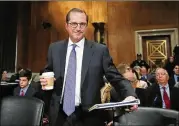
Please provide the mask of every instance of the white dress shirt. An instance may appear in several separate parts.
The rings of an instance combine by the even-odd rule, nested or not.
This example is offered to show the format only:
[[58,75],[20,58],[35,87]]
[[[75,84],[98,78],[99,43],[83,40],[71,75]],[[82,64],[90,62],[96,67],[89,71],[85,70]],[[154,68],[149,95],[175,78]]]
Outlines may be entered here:
[[[160,91],[162,99],[162,108],[166,108],[166,107],[163,97],[163,91],[164,93],[163,85],[162,87],[159,83],[160,89]],[[166,91],[169,98],[170,100],[170,94],[169,85],[168,84],[164,86]]]
[[[76,69],[76,82],[75,97],[75,106],[79,106],[81,102],[81,76],[82,64],[83,54],[84,46],[85,38],[84,38],[77,43],[74,43],[77,45],[75,49],[76,53],[76,66],[77,64]],[[73,48],[72,44],[74,44],[69,37],[68,47],[67,48],[66,61],[65,70],[64,79],[62,93],[61,102],[62,104],[62,100],[64,93],[65,82],[66,78],[67,70],[69,59],[70,54],[72,50],[72,46]]]

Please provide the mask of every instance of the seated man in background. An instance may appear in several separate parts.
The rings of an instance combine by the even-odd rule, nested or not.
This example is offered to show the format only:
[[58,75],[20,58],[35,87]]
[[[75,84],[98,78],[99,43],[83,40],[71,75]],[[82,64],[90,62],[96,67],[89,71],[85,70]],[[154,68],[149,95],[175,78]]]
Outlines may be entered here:
[[173,70],[175,66],[174,59],[173,55],[172,57],[171,55],[169,58],[168,57],[164,66],[164,69],[166,69],[169,75],[169,78],[172,74],[173,76]]
[[142,60],[142,54],[137,54],[137,59],[132,62],[130,66],[132,68],[134,68],[136,66],[141,66],[139,67],[145,66],[147,69],[148,71],[150,67],[145,60]]
[[[134,88],[135,92],[140,100],[141,103],[140,106],[146,106],[146,90],[144,90],[148,87],[146,82],[141,80],[139,80],[137,73],[137,72],[132,71],[132,70],[129,65],[122,63],[118,65],[117,68],[120,73],[127,79],[131,82],[132,87]],[[114,88],[112,88],[111,93],[111,100],[112,100],[116,101],[120,99],[120,94],[117,94],[117,93]]]
[[[38,98],[44,101],[45,102],[42,96],[41,87],[40,83],[32,81],[32,74],[31,70],[27,69],[22,69],[19,73],[19,86],[14,89],[14,96],[19,96],[34,97]],[[46,114],[46,110],[43,116],[44,117],[43,120],[43,125],[46,126],[44,125],[48,124],[48,120]],[[46,107],[46,102],[45,105]]]
[[[137,95],[138,99],[140,99],[140,105],[138,106],[147,106],[146,95],[147,92],[146,89],[148,86],[146,82],[139,79],[138,73],[136,71],[132,70],[128,64],[122,63],[117,66],[118,71],[127,79],[130,81],[132,86],[134,90]],[[101,91],[103,94],[103,96],[101,96],[103,102],[104,101],[108,101],[110,99],[111,102],[115,102],[122,101],[122,100],[120,92],[118,93],[114,88],[109,85],[109,83],[107,83],[101,90]],[[112,111],[108,111],[108,115],[105,117],[106,121],[107,122],[111,122],[106,125],[108,126],[112,126],[113,122],[114,121],[109,121],[113,119],[113,113]],[[122,109],[120,110],[127,108],[125,107],[119,107],[119,109]],[[108,93],[110,89],[110,96]],[[116,109],[118,109],[117,107]],[[110,97],[112,98],[109,98]]]
[[179,89],[171,86],[168,81],[169,80],[169,76],[166,70],[162,68],[157,68],[156,71],[156,77],[157,83],[152,85],[152,86],[147,89],[147,105],[150,107],[154,107],[170,109],[178,110],[179,112],[179,103],[178,99],[179,93]]
[[5,69],[1,70],[1,81],[7,81],[8,80],[7,75],[7,70],[3,70]]
[[140,72],[141,76],[140,80],[142,80],[146,82],[147,82],[148,86],[150,86],[155,82],[155,78],[154,74],[148,72],[147,68],[144,66],[142,66],[140,70],[142,70]]
[[19,81],[19,73],[24,69],[22,67],[18,67],[17,69],[17,73],[14,74],[14,76],[13,74],[9,80],[9,82],[14,82]]
[[38,86],[39,84],[33,81],[31,81],[32,74],[31,70],[27,69],[24,69],[20,71],[19,76],[19,86],[14,89],[14,96],[26,96],[31,97],[36,96],[34,97],[39,97],[38,94]]
[[177,64],[175,64],[173,69],[173,73],[171,73],[171,75],[169,77],[169,83],[172,87],[176,85],[174,84],[178,84],[179,82],[179,65]]

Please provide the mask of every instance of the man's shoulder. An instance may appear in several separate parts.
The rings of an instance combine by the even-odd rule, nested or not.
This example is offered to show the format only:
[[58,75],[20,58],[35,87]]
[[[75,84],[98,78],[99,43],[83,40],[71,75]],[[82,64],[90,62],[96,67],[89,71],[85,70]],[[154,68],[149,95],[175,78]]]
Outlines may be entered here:
[[50,44],[50,46],[55,47],[58,45],[58,46],[62,45],[66,42],[67,42],[66,38],[65,40],[61,40],[55,41]]
[[147,62],[145,60],[141,60],[143,62]]
[[19,92],[21,88],[20,88],[19,84],[15,89],[14,87],[14,92]]
[[87,42],[92,44],[93,46],[94,47],[100,49],[101,48],[102,49],[107,48],[106,44],[102,44],[91,40],[86,40]]
[[34,88],[39,88],[40,84],[40,83],[33,81],[29,84]]

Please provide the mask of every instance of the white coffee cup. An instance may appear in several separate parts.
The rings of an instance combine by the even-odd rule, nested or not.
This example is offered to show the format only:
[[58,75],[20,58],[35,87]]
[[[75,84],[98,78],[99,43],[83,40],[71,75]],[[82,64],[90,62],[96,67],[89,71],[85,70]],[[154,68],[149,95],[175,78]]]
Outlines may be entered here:
[[54,88],[54,72],[46,72],[42,73],[41,77],[47,79],[47,85],[45,87],[46,90],[50,90]]

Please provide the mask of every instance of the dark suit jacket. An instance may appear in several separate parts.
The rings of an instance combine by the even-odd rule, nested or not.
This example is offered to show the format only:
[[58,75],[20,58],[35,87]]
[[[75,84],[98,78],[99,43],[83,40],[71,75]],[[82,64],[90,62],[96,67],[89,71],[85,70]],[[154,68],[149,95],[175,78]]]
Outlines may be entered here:
[[[136,87],[135,92],[137,95],[138,99],[140,99],[140,105],[138,106],[147,106],[147,100],[146,99],[147,95],[146,97],[147,93],[147,89],[137,88]],[[114,88],[112,88],[110,94],[111,92],[111,101],[114,102],[121,101],[122,100],[121,97],[120,91],[118,94]]]
[[[105,74],[105,76],[110,83],[116,88],[116,90],[121,92],[123,97],[123,98],[129,96],[136,96],[133,90],[129,81],[123,78],[121,74],[119,74],[117,70],[112,61],[112,59],[109,54],[109,52],[106,46],[98,43],[86,40],[85,41],[84,48],[82,65],[81,78],[81,103],[83,110],[86,110],[93,105],[101,102],[100,95],[100,90],[104,85],[103,77]],[[56,120],[59,110],[60,99],[61,99],[64,77],[65,66],[66,58],[66,54],[67,50],[68,40],[63,40],[65,41],[56,42],[51,44],[48,51],[48,60],[46,68],[45,66],[45,71],[53,71],[55,74],[56,81],[54,87],[54,89],[51,100],[51,108],[50,112],[52,119],[51,121],[53,126]]]
[[16,82],[14,81],[19,80],[19,73],[15,73],[17,74],[12,75],[9,80],[9,82]]
[[[153,85],[147,89],[147,105],[150,107],[155,107],[162,108],[162,98],[159,86],[158,84],[155,84]],[[169,85],[170,95],[171,109],[178,110],[179,112],[179,104],[178,99],[179,89],[175,88],[173,88],[173,87]]]
[[[25,94],[25,96],[31,97],[35,97],[39,98],[37,87],[37,83],[35,82],[31,82],[31,83],[28,88]],[[14,91],[13,95],[15,96],[19,96],[20,90],[21,90],[20,86],[19,86],[15,88]]]
[[172,87],[176,84],[174,76],[174,74],[172,74],[169,78],[169,83],[171,87],[172,85]]
[[148,70],[150,67],[146,62],[145,60],[139,60],[141,61],[136,60],[132,62],[130,66],[131,66],[132,69],[134,66],[141,66],[139,67],[145,66]]

